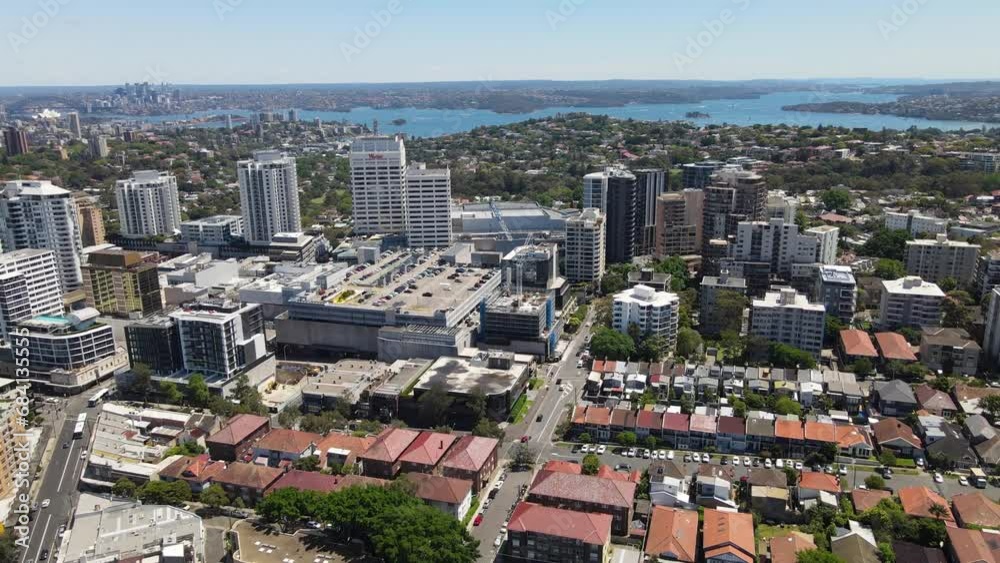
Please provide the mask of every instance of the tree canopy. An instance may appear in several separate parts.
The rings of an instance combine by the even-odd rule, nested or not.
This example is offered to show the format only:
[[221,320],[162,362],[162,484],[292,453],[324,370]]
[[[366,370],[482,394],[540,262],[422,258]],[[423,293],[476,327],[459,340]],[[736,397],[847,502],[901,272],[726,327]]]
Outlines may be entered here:
[[626,360],[636,356],[636,348],[635,343],[631,337],[606,327],[599,327],[594,331],[591,343],[591,353],[594,358],[604,358],[614,360]]

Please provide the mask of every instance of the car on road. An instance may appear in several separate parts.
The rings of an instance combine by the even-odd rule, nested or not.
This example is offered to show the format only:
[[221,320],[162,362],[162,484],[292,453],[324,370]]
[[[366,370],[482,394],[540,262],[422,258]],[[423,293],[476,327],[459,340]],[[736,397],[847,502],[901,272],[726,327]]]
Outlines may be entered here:
[[924,467],[925,463],[924,459],[922,458],[917,458],[915,462],[918,467]]
[[673,460],[675,457],[675,452],[672,450],[670,450],[667,454],[667,459],[669,460]]
[[893,472],[891,468],[887,467],[883,467],[881,472],[882,472],[883,477],[886,479],[891,479],[893,475]]
[[650,455],[650,450],[646,449],[644,449],[643,452],[643,458],[645,459],[649,459],[651,454]]
[[484,509],[485,507],[485,503],[487,503],[491,500],[495,498],[499,491],[500,490],[496,488],[492,488],[488,493],[487,497],[488,497],[484,504]]
[[720,460],[720,465],[724,466],[728,465],[728,458],[724,456],[722,456]]
[[757,458],[753,458],[752,461],[752,466],[755,467],[759,467],[760,465],[760,460]]
[[[578,369],[583,367],[583,360],[581,359],[580,361],[579,359],[576,366]],[[582,354],[582,351],[581,352]]]
[[503,544],[504,538],[502,534],[497,536],[494,542],[494,548],[498,548]]
[[57,536],[61,538],[65,535],[66,531],[66,525],[64,524],[60,525],[57,531]]
[[475,526],[479,526],[482,522],[484,518],[482,513],[478,514],[477,514],[473,522],[474,527]]
[[536,417],[536,422],[540,422],[543,420],[543,416],[542,414],[538,414]]
[[87,457],[87,450],[85,449],[81,451],[80,459],[84,461]]
[[771,468],[773,464],[770,458],[766,458],[768,459],[765,459],[764,464],[765,468]]
[[499,490],[503,487],[504,483],[504,481],[502,480],[498,480],[495,485],[494,488],[495,490]]
[[740,457],[736,456],[733,456],[733,464],[734,466],[738,466],[741,464],[741,460]]
[[615,471],[630,471],[632,467],[628,464],[619,464],[615,466]]
[[706,453],[703,453],[701,457],[703,462],[705,463],[709,463],[711,462],[711,458],[710,454]]
[[691,454],[685,454],[683,460],[685,462],[690,462],[692,461],[692,457]]
[[659,450],[658,453],[658,459],[661,460],[666,460],[667,458],[667,452],[664,450]]
[[833,474],[834,473],[834,469],[832,465],[827,465],[824,469],[825,472],[829,474]]
[[67,449],[69,446],[69,442],[64,442],[62,446],[63,449]]
[[839,475],[844,476],[848,475],[848,470],[846,465],[841,465],[839,469]]
[[799,462],[794,465],[795,469],[801,471],[803,468],[803,464],[800,462]]
[[47,498],[43,500],[41,504],[41,508],[43,509],[47,508],[50,504],[50,499]]
[[749,456],[744,456],[743,459],[743,465],[749,467],[751,464],[751,460]]
[[530,436],[526,435],[524,435],[520,438],[520,442],[522,443],[526,443],[530,440]]
[[968,486],[969,484],[968,478],[964,476],[960,476],[959,479],[959,484],[963,486]]
[[784,465],[784,460],[780,459],[779,459],[775,461],[775,468],[780,469],[784,469],[785,463]]
[[49,555],[49,550],[47,549],[43,549],[40,554],[39,559],[40,561],[44,561],[48,559]]
[[936,472],[933,478],[935,483],[943,483],[943,477],[940,472]]
[[606,451],[606,446],[604,445],[599,445],[598,447],[597,445],[597,449],[596,453],[600,455],[604,454]]
[[627,453],[627,456],[630,457],[636,457],[637,451],[637,449],[635,448],[630,448]]

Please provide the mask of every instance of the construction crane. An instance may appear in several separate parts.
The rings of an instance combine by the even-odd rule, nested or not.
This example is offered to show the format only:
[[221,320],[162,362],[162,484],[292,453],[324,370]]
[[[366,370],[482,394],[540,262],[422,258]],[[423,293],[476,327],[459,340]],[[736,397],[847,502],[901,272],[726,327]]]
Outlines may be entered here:
[[513,237],[503,218],[502,214],[496,203],[496,201],[491,199],[489,203],[492,214],[497,221],[504,236],[507,241],[512,241]]

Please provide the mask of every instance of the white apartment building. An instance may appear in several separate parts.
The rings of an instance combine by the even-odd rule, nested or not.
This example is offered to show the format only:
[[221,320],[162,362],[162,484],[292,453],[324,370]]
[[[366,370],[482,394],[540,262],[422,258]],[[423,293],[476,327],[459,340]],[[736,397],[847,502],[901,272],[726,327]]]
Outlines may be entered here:
[[180,224],[181,238],[186,241],[192,241],[211,246],[223,245],[243,236],[243,217],[238,215],[217,215],[195,220],[185,221]]
[[354,230],[357,235],[391,234],[404,235],[407,225],[407,164],[404,144],[401,138],[381,137],[356,138],[352,143],[349,159],[351,170],[351,187],[353,211]]
[[787,196],[782,192],[778,192],[768,195],[766,205],[766,215],[768,219],[781,219],[788,223],[794,223],[798,207],[798,199],[792,196]]
[[295,158],[277,150],[255,151],[252,159],[237,161],[237,168],[244,233],[244,237],[250,244],[269,244],[273,236],[277,233],[302,231],[296,164]]
[[73,371],[93,365],[101,360],[114,355],[116,351],[113,329],[110,325],[97,322],[99,312],[92,308],[85,308],[73,312],[65,316],[39,316],[18,323],[18,329],[27,329],[28,347],[31,351],[31,370],[58,370]]
[[975,277],[981,246],[963,241],[949,241],[945,234],[938,234],[934,240],[926,239],[907,241],[904,261],[908,275],[916,276],[931,282],[938,283],[947,278],[953,278],[961,285],[970,285]]
[[984,320],[985,330],[985,334],[983,342],[983,348],[986,358],[986,365],[1000,365],[1000,287],[994,287],[989,296],[989,305],[987,314]]
[[917,236],[921,234],[942,234],[947,232],[947,220],[921,215],[915,210],[911,210],[907,213],[893,212],[886,212],[885,219],[885,228],[892,230],[906,230],[913,236]]
[[783,275],[789,275],[793,263],[815,263],[820,243],[816,236],[800,234],[795,223],[785,223],[783,219],[772,219],[767,222],[758,221],[737,223],[737,240],[733,252],[733,260],[740,262],[765,262],[771,264],[771,272]]
[[631,180],[635,180],[635,175],[630,171],[619,165],[606,167],[603,171],[589,173],[584,176],[583,201],[583,208],[595,208],[600,210],[603,214],[607,215],[608,211],[608,194],[609,182],[614,178],[621,178]]
[[131,178],[117,181],[115,191],[121,226],[121,235],[133,237],[173,236],[179,231],[181,220],[180,204],[176,177],[170,173],[151,170],[135,171]]
[[55,255],[62,290],[67,293],[82,286],[82,244],[76,204],[70,192],[47,181],[19,181],[7,182],[0,196],[0,240],[4,252],[28,248],[51,250]]
[[677,294],[661,291],[657,291],[650,287],[640,284],[614,295],[612,314],[612,327],[621,333],[628,334],[629,327],[635,324],[643,335],[655,335],[664,337],[672,351],[675,346],[679,320],[679,310],[680,300]]
[[50,250],[32,249],[22,249],[0,255],[0,339],[6,340],[18,321],[41,315],[59,315],[63,309],[58,272],[54,253]]
[[946,295],[936,284],[927,282],[916,276],[909,276],[895,280],[883,280],[879,312],[879,326],[884,329],[891,329],[906,326],[916,327],[929,326],[940,326],[942,315],[942,305]]
[[227,379],[238,374],[242,370],[267,355],[263,330],[263,317],[258,304],[238,305],[226,303],[212,306],[205,304],[200,308],[177,311],[168,315],[176,321],[180,338],[184,369],[189,373],[201,373],[208,379]]
[[816,282],[815,294],[824,305],[827,314],[837,317],[843,322],[848,324],[852,322],[856,309],[857,286],[852,269],[848,266],[824,265],[819,267]]
[[599,282],[605,272],[605,261],[606,227],[604,215],[598,209],[588,208],[582,211],[579,216],[571,218],[566,221],[566,262],[565,275],[570,282]]
[[763,337],[769,341],[787,344],[809,353],[818,359],[822,351],[825,322],[825,308],[823,304],[809,302],[806,296],[791,288],[780,288],[777,292],[766,292],[764,299],[754,299],[751,304],[750,333],[755,336]]
[[451,209],[451,175],[449,169],[427,169],[424,163],[414,163],[406,170],[407,220],[408,246],[423,248],[443,248],[450,245],[452,234]]
[[839,228],[828,225],[813,227],[805,230],[805,235],[812,236],[816,238],[818,242],[816,255],[814,261],[821,264],[832,265],[836,263],[837,252],[839,237]]

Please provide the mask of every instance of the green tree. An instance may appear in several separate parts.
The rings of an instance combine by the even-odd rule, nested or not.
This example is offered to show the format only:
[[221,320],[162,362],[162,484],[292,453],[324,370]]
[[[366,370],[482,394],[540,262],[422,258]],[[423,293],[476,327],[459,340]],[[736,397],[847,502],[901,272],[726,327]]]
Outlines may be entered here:
[[654,271],[658,273],[667,273],[671,275],[671,290],[677,292],[685,290],[688,286],[690,274],[684,259],[679,256],[670,256],[653,264]]
[[740,418],[745,418],[747,414],[748,410],[747,404],[744,400],[734,396],[729,398],[729,403],[732,408],[734,412],[734,416]]
[[600,286],[602,295],[611,295],[623,291],[627,286],[627,282],[622,274],[615,272],[607,272],[601,279]]
[[429,426],[442,425],[447,419],[448,413],[454,401],[454,399],[449,395],[445,386],[440,382],[436,382],[428,390],[421,394],[417,401],[419,406],[421,419]]
[[305,508],[306,492],[293,488],[281,488],[267,495],[256,505],[256,513],[267,522],[278,525],[284,530],[288,529],[289,524],[311,516]]
[[293,462],[294,468],[303,471],[314,472],[320,470],[320,459],[315,455],[301,457]]
[[146,364],[140,363],[136,363],[132,368],[132,376],[129,382],[129,390],[131,394],[141,397],[144,404],[148,403],[149,396],[153,391],[152,371]]
[[954,277],[948,276],[939,281],[938,284],[939,288],[946,293],[954,291],[958,288],[958,281]]
[[698,356],[703,345],[702,338],[698,332],[690,328],[680,328],[677,333],[676,356],[683,358],[693,358]]
[[189,378],[187,386],[188,400],[193,406],[201,408],[208,406],[211,397],[211,393],[203,375],[199,373],[195,373]]
[[500,428],[496,422],[488,418],[481,418],[473,428],[472,433],[473,435],[483,437],[489,437],[502,440],[505,435],[504,431]]
[[874,257],[887,258],[899,261],[903,259],[905,251],[906,242],[911,238],[906,230],[890,230],[882,228],[874,233],[866,243],[862,245],[859,251],[861,255]]
[[786,396],[778,398],[774,403],[774,407],[773,408],[775,413],[781,415],[792,415],[801,416],[802,408],[801,404]]
[[876,474],[872,474],[865,479],[865,484],[869,489],[874,490],[882,490],[885,486],[885,482],[882,476]]
[[235,413],[242,413],[264,415],[268,412],[266,407],[257,388],[250,384],[248,376],[244,373],[239,376],[233,389],[232,397],[236,402],[234,409]]
[[534,466],[537,454],[533,447],[526,443],[517,443],[514,447],[512,453],[512,465],[514,469],[519,470],[529,469]]
[[164,457],[167,457],[175,455],[190,456],[202,455],[206,449],[197,442],[190,441],[176,444],[164,452]]
[[466,404],[467,407],[471,413],[473,420],[477,422],[481,421],[487,414],[487,398],[485,393],[479,387],[475,387],[469,394]]
[[167,482],[163,481],[150,481],[139,488],[137,492],[137,497],[145,504],[169,505],[180,506],[190,501],[192,497],[190,487],[186,482],[182,481]]
[[127,478],[123,477],[117,480],[112,488],[112,493],[114,496],[130,498],[135,498],[137,494],[138,486],[132,481]]
[[776,367],[807,369],[814,369],[816,366],[815,358],[809,353],[789,345],[781,343],[772,343],[770,346],[769,355],[771,363]]
[[229,504],[230,500],[221,485],[214,483],[202,491],[200,495],[200,502],[214,509]]
[[590,434],[586,432],[582,433],[578,436],[578,441],[587,444],[588,444],[594,441],[593,440]]
[[346,419],[342,414],[336,411],[326,410],[318,414],[305,414],[299,421],[299,427],[302,431],[320,434],[326,434],[336,428],[343,428],[346,424]]
[[851,366],[851,371],[861,377],[868,377],[874,373],[874,366],[872,362],[869,358],[863,357],[856,360]]
[[796,554],[796,563],[845,563],[844,560],[831,552],[817,549],[811,549],[807,550],[801,551]]
[[885,280],[895,280],[906,276],[905,265],[899,260],[885,258],[881,258],[876,263],[874,271],[874,276]]
[[603,358],[613,360],[625,360],[635,357],[636,353],[635,343],[628,335],[622,334],[612,329],[604,327],[599,327],[594,331],[591,343],[591,353],[594,358]]
[[720,334],[730,331],[738,334],[742,328],[743,314],[749,303],[746,296],[736,291],[728,290],[718,291],[713,308],[708,311],[701,311],[702,317],[710,320],[711,325],[719,327]]
[[980,399],[979,404],[980,407],[989,418],[995,423],[1000,422],[1000,395],[990,395]]
[[668,343],[664,337],[657,335],[652,335],[642,339],[637,351],[640,360],[653,363],[663,361],[661,360],[669,354],[669,348]]
[[582,461],[582,473],[586,475],[596,475],[600,468],[601,462],[599,457],[594,454],[587,454]]
[[820,198],[825,209],[831,211],[843,211],[849,209],[853,199],[849,191],[844,188],[834,188],[825,190],[821,193]]
[[625,431],[620,433],[616,436],[616,440],[621,446],[626,447],[632,447],[636,445],[637,441],[637,437],[635,433],[630,431]]
[[170,381],[160,381],[158,386],[160,394],[164,396],[166,402],[170,404],[180,404],[184,399],[184,395],[178,388],[176,384]]
[[892,451],[888,450],[883,450],[879,456],[879,460],[882,465],[891,467],[896,465],[897,461],[897,457]]
[[281,427],[293,430],[301,417],[301,412],[297,406],[288,406],[279,413],[278,418],[278,423]]
[[13,528],[9,528],[0,533],[0,563],[17,563],[22,560],[19,554],[19,547],[17,543],[17,538],[15,538]]

